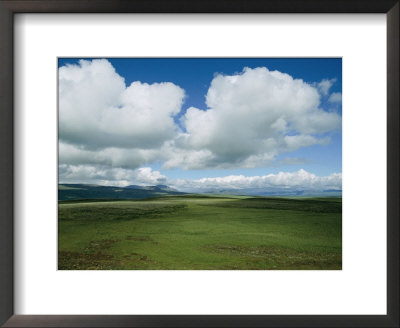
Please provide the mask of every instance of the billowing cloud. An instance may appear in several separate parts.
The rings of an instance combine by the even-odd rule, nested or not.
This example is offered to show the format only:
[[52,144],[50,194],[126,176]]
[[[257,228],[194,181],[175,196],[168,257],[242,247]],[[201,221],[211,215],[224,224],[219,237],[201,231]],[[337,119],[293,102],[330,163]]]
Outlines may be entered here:
[[333,93],[329,96],[328,101],[332,103],[341,103],[342,101],[342,94],[340,92],[336,92],[334,93]]
[[322,177],[317,176],[302,169],[296,172],[281,172],[277,174],[272,174],[261,176],[252,176],[234,175],[222,177],[210,178],[204,178],[196,180],[182,180],[170,181],[170,184],[178,188],[197,189],[203,190],[224,189],[264,189],[265,191],[272,190],[311,190],[320,191],[329,189],[334,190],[341,190],[342,186],[342,177],[341,173],[334,173],[328,176]]
[[115,168],[99,165],[71,165],[63,164],[59,166],[59,183],[84,183],[115,186],[125,186],[133,184],[140,185],[154,185],[166,183],[167,178],[158,171],[154,171],[149,167],[145,167],[134,170],[129,169]]
[[317,82],[317,87],[320,92],[323,96],[327,96],[329,93],[330,89],[332,86],[336,81],[335,77],[334,79],[324,79],[318,83]]
[[224,190],[259,189],[266,192],[271,191],[282,191],[305,190],[310,191],[337,190],[341,190],[342,186],[342,177],[341,173],[334,173],[328,176],[320,177],[301,169],[296,172],[280,172],[276,174],[270,174],[262,176],[254,176],[234,175],[193,180],[187,179],[179,179],[171,180],[159,172],[149,167],[145,167],[134,170],[128,169],[114,168],[98,165],[68,165],[64,164],[59,166],[59,179],[60,183],[86,183],[115,186],[125,186],[133,184],[145,186],[150,185],[166,184],[182,191],[199,192],[203,191]]
[[159,147],[166,141],[174,137],[177,128],[173,118],[181,109],[185,94],[183,89],[169,82],[149,84],[137,81],[126,87],[124,80],[107,60],[80,60],[78,65],[68,65],[59,68],[59,137],[62,142],[79,146],[85,149],[101,149],[109,147],[149,149]]
[[[341,118],[338,114],[324,111],[320,107],[320,94],[316,88],[300,79],[293,79],[290,75],[260,67],[255,69],[245,68],[242,73],[230,76],[220,75],[215,76],[206,96],[207,110],[190,107],[182,118],[182,123],[186,131],[177,136],[174,145],[179,150],[165,163],[165,167],[204,168],[255,167],[265,165],[273,161],[277,155],[312,145],[329,143],[329,138],[320,136],[327,132],[339,129],[341,124]],[[332,83],[324,80],[321,87],[324,91],[330,88],[325,84]]]
[[59,142],[59,160],[60,164],[64,164],[77,165],[82,164],[87,165],[87,164],[108,166],[121,168],[134,169],[146,164],[161,160],[166,156],[161,149],[156,148],[152,149],[148,149],[132,148],[130,149],[111,147],[96,150],[88,149],[75,145],[68,144],[63,142]]

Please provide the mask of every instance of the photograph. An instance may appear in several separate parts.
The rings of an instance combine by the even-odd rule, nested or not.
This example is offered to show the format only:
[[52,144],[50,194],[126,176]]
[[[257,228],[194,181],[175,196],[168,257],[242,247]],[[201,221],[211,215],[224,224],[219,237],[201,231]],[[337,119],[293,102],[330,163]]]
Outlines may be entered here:
[[58,187],[57,260],[58,270],[342,270],[342,57],[311,58],[171,57],[126,58],[90,57],[58,57],[57,62],[58,122]]

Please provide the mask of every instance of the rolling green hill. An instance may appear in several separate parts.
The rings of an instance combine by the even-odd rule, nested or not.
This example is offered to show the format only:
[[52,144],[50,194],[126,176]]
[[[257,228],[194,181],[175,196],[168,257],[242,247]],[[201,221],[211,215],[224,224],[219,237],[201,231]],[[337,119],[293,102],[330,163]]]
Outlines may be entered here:
[[[58,269],[63,270],[132,270],[136,269],[215,270],[340,270],[342,266],[342,201],[341,197],[311,198],[286,198],[184,194],[186,195],[166,195],[148,199],[105,201],[100,200],[59,202],[58,219]],[[79,191],[80,185],[62,186],[60,190]],[[108,196],[112,189],[106,188]],[[137,194],[138,197],[146,194]]]

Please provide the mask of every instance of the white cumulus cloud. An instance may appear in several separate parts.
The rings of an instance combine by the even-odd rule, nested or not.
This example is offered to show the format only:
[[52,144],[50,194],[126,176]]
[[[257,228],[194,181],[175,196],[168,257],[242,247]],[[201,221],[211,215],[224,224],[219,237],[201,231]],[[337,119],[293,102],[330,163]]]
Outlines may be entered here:
[[62,142],[81,146],[86,149],[99,149],[109,147],[148,149],[158,147],[168,140],[174,137],[177,128],[174,122],[173,118],[181,109],[185,93],[183,89],[169,82],[149,84],[137,81],[128,86],[125,85],[125,81],[115,70],[108,60],[80,60],[78,65],[67,65],[59,68],[59,137]]
[[328,99],[329,102],[334,103],[341,103],[342,101],[342,94],[339,92],[334,92],[336,93],[332,93]]
[[336,81],[335,77],[334,79],[324,79],[318,83],[317,84],[318,89],[322,95],[327,96],[329,93],[330,89],[332,86]]
[[130,169],[115,168],[111,168],[107,166],[97,165],[73,165],[63,164],[59,166],[59,183],[82,183],[115,186],[125,186],[133,184],[140,185],[154,185],[166,183],[167,178],[158,171],[154,171],[149,167],[145,167],[134,170]]
[[308,191],[341,190],[342,186],[342,177],[341,173],[334,173],[328,176],[321,177],[301,169],[295,172],[280,172],[276,174],[270,174],[262,176],[254,176],[234,175],[209,178],[207,177],[195,180],[185,179],[169,179],[160,172],[149,167],[145,167],[137,169],[132,169],[112,168],[100,165],[72,165],[62,164],[59,168],[59,183],[83,183],[116,186],[140,185],[144,186],[151,185],[166,184],[182,191],[200,192],[204,191],[223,190],[259,189],[266,192],[271,191],[285,191],[304,190]]
[[336,190],[341,190],[342,186],[342,177],[341,173],[334,173],[328,176],[322,177],[317,176],[302,169],[296,172],[280,172],[276,174],[270,174],[262,176],[254,176],[234,175],[222,177],[206,178],[195,180],[180,180],[170,181],[170,184],[178,188],[198,190],[228,189],[263,189],[264,191],[277,190],[297,190],[320,191],[329,189]]
[[290,75],[260,67],[254,69],[244,68],[243,72],[230,76],[220,74],[214,77],[206,97],[207,110],[191,107],[182,118],[182,123],[186,131],[177,136],[174,144],[179,150],[165,163],[166,167],[204,168],[253,167],[265,165],[274,160],[277,155],[315,144],[327,144],[329,139],[319,136],[327,132],[339,129],[341,124],[341,118],[337,113],[327,112],[320,108],[320,95],[317,88],[299,79],[293,79]]

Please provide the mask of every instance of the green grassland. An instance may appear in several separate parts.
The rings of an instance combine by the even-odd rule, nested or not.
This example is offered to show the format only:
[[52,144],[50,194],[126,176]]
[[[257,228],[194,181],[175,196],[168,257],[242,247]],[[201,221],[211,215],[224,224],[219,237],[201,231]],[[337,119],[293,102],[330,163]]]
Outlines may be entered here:
[[67,201],[59,203],[58,234],[58,267],[62,270],[152,269],[227,270],[243,269],[294,270],[310,269],[315,270],[340,270],[342,266],[342,201],[340,197],[314,198],[290,198],[231,196],[183,195],[174,195],[140,200],[125,200]]

